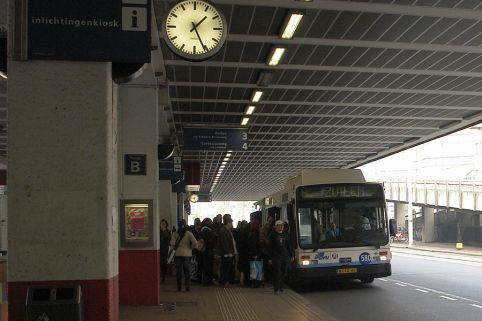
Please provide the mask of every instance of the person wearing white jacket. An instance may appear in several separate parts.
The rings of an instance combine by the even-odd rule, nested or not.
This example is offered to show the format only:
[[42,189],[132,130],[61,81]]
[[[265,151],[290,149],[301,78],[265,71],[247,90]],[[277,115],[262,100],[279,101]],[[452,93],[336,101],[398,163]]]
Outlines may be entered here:
[[184,273],[185,281],[185,287],[186,291],[190,291],[191,280],[190,271],[190,262],[192,255],[192,249],[197,248],[197,241],[193,234],[188,230],[186,225],[183,221],[179,225],[178,231],[173,233],[170,243],[170,245],[174,247],[175,251],[176,278],[177,280],[177,290],[181,292],[182,284],[182,276]]

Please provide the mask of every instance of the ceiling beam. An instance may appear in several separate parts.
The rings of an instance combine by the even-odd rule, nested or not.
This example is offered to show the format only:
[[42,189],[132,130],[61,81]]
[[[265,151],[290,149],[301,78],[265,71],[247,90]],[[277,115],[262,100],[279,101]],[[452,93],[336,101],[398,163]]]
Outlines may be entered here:
[[[383,119],[406,120],[418,120],[441,121],[461,121],[464,119],[460,117],[436,117],[414,116],[403,116],[381,115],[362,115],[340,114],[309,114],[291,113],[255,113],[249,116],[255,118],[256,116],[263,117],[288,117],[311,118],[340,118],[345,119],[349,118],[356,119]],[[221,115],[242,116],[245,114],[242,112],[226,112],[204,111],[174,111],[174,115]]]
[[[290,127],[294,128],[298,127],[303,128],[308,128],[315,131],[318,129],[323,128],[329,129],[333,131],[341,128],[348,129],[381,129],[379,128],[390,130],[423,130],[425,131],[430,130],[430,131],[439,129],[442,127],[425,127],[384,126],[375,125],[365,126],[360,125],[340,124],[294,124],[256,123],[252,123],[247,127],[251,127],[250,130],[254,127],[263,127],[267,126],[278,127]],[[221,123],[215,122],[209,123],[189,122],[181,124],[185,127],[217,128],[238,128],[243,127],[237,122],[233,123],[229,122]],[[334,131],[333,134],[337,134]]]
[[[303,154],[310,155],[315,155],[336,154],[365,154],[364,152],[352,151],[347,152],[343,151],[317,151],[316,149],[310,148],[310,150],[302,150]],[[256,153],[262,154],[264,153],[268,153],[272,154],[272,151],[266,150],[245,150],[247,151],[238,152],[243,154]],[[188,155],[184,157],[182,158],[185,159],[200,159],[195,157],[193,157]],[[300,150],[294,150],[291,146],[290,150],[300,152]],[[278,151],[286,151],[286,149],[281,149]],[[191,151],[184,151],[184,154],[188,153]],[[377,152],[373,152],[374,155]]]
[[[246,83],[226,83],[204,82],[191,82],[173,81],[168,83],[169,86],[200,87],[242,88],[245,89],[250,88],[262,90],[265,88],[270,89],[291,90],[333,91],[364,92],[389,93],[414,94],[425,94],[448,95],[458,95],[482,97],[482,92],[474,91],[435,90],[417,89],[387,88],[359,87],[326,86],[291,85],[271,85],[268,87],[261,87],[256,84]],[[263,101],[259,102],[263,104]]]
[[[381,140],[362,140],[358,139],[352,140],[330,140],[324,139],[320,140],[306,139],[290,139],[287,141],[283,141],[283,143],[315,143],[319,144],[320,142],[325,143],[360,143],[377,144],[386,143],[397,144],[404,143],[404,141],[402,140],[395,141]],[[253,142],[276,142],[279,140],[268,139],[264,139],[250,138],[249,141],[250,145]]]
[[457,124],[444,127],[437,131],[423,136],[417,139],[410,140],[410,141],[399,146],[380,152],[375,155],[369,156],[365,159],[361,161],[355,162],[350,164],[345,168],[355,168],[360,166],[374,161],[391,155],[405,150],[430,141],[437,138],[445,136],[457,131],[467,128],[476,124],[482,123],[482,113],[473,117],[466,119],[461,122]]
[[171,66],[205,67],[210,68],[214,67],[221,68],[234,68],[257,69],[290,70],[301,70],[331,72],[345,72],[368,73],[394,74],[413,75],[440,76],[465,77],[482,78],[482,72],[449,71],[447,70],[432,70],[410,69],[381,68],[350,66],[337,66],[315,65],[302,65],[280,64],[276,66],[272,66],[262,63],[231,62],[213,61],[206,61],[195,63],[183,60],[166,60],[164,64]]
[[256,6],[277,7],[295,9],[306,9],[329,10],[339,11],[362,12],[388,14],[393,14],[449,18],[462,19],[470,19],[481,20],[480,11],[465,9],[450,8],[423,6],[419,6],[415,5],[411,6],[406,5],[386,4],[379,3],[357,2],[352,4],[342,1],[333,1],[328,0],[308,2],[288,0],[214,0],[213,2],[217,4],[239,5],[250,6]]
[[[311,107],[313,106],[344,107],[350,107],[355,108],[362,107],[373,108],[371,107],[380,108],[399,108],[422,109],[451,110],[469,110],[480,111],[480,106],[467,106],[423,105],[394,104],[372,103],[364,103],[354,102],[350,103],[336,102],[318,102],[296,101],[283,101],[265,100],[257,105],[280,105],[303,106],[307,106]],[[204,103],[228,103],[249,104],[250,102],[248,99],[244,100],[214,99],[176,98],[170,98],[171,102]]]
[[[286,136],[284,135],[295,136],[319,136],[317,137],[326,136],[337,136],[370,137],[420,137],[423,135],[403,134],[372,134],[350,133],[340,133],[336,134],[328,133],[312,133],[314,132],[306,133],[295,133],[277,132],[259,131],[257,132],[253,131],[249,131],[248,134],[251,135],[275,135],[273,136],[281,135]],[[178,132],[181,133],[183,132]]]
[[482,47],[470,46],[445,45],[433,44],[398,42],[376,41],[360,40],[338,39],[314,38],[302,38],[282,39],[276,36],[255,35],[235,34],[228,34],[227,39],[229,41],[238,42],[289,45],[314,45],[334,47],[338,46],[343,47],[374,48],[404,50],[427,51],[454,53],[469,53],[478,54],[482,53]]

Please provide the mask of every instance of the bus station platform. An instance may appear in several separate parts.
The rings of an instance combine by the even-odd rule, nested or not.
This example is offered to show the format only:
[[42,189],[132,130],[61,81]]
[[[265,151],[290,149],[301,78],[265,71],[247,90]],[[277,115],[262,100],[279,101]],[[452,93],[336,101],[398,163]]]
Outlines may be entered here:
[[283,292],[275,295],[271,286],[256,288],[249,288],[236,285],[226,288],[216,286],[206,287],[200,285],[192,284],[190,292],[176,290],[175,279],[171,276],[161,287],[161,302],[159,306],[120,306],[120,321],[189,321],[193,320],[198,321],[334,321],[335,319],[303,298],[294,291],[287,289]]
[[403,248],[416,250],[429,252],[433,252],[455,254],[460,254],[474,256],[482,256],[482,247],[474,246],[470,246],[464,245],[462,249],[456,249],[456,243],[438,243],[436,242],[426,243],[418,241],[414,241],[410,247],[407,243],[397,243],[395,242],[390,245],[393,248]]

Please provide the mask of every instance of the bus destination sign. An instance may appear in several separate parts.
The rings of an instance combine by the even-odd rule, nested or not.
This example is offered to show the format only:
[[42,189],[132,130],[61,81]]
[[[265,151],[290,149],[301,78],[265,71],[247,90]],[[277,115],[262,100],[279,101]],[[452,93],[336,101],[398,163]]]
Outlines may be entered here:
[[299,197],[304,200],[311,199],[345,198],[357,198],[376,197],[382,195],[381,186],[377,184],[365,184],[363,185],[325,185],[305,186],[299,189]]

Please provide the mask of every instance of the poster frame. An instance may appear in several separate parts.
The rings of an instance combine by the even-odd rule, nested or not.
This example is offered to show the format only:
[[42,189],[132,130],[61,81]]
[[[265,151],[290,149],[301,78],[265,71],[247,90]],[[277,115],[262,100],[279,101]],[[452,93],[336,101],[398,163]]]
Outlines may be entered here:
[[[121,199],[119,208],[120,224],[120,243],[121,247],[148,247],[153,245],[153,232],[154,234],[153,224],[154,220],[153,219],[153,199]],[[143,208],[147,204],[147,227],[144,229],[147,231],[147,235],[141,239],[130,238],[126,236],[126,232],[128,227],[128,223],[126,219],[126,208],[130,205],[142,205]]]

